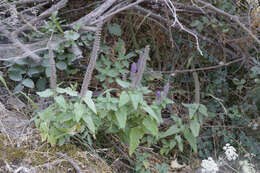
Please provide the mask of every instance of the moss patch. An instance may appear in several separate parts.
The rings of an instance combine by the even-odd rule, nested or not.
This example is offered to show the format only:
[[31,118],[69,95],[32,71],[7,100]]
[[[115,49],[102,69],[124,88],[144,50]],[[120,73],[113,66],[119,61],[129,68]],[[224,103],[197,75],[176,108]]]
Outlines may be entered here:
[[55,146],[57,147],[51,147],[47,144],[41,144],[37,147],[24,146],[18,147],[13,147],[10,145],[10,141],[5,135],[0,135],[0,168],[4,168],[7,162],[12,167],[16,168],[23,165],[29,165],[30,168],[35,169],[40,173],[50,172],[65,172],[63,173],[70,172],[75,172],[73,165],[64,158],[59,157],[56,153],[59,152],[65,154],[75,162],[85,172],[113,173],[112,172],[111,168],[103,161],[92,155],[90,155],[86,152],[82,150],[78,147],[72,144],[65,144],[61,147]]
[[0,166],[5,161],[9,163],[19,165],[22,161],[26,155],[23,148],[12,147],[12,145],[11,145],[6,142],[8,139],[8,138],[2,135],[0,135]]

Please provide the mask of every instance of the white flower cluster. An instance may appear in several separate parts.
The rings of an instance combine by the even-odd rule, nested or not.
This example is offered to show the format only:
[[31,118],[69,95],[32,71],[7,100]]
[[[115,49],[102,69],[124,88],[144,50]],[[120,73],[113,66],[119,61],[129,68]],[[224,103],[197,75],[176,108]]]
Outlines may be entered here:
[[238,154],[236,153],[236,149],[228,143],[223,147],[223,149],[225,152],[226,158],[227,156],[228,161],[236,160],[238,158]]
[[202,160],[201,166],[202,168],[202,173],[217,173],[218,169],[219,170],[218,166],[215,162],[210,156],[207,160]]

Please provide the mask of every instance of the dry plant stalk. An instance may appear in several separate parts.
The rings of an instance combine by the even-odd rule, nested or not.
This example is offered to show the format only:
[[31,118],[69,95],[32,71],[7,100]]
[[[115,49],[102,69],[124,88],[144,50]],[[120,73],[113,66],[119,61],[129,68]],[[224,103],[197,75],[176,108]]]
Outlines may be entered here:
[[57,86],[57,82],[56,69],[55,63],[53,50],[51,45],[52,35],[51,37],[48,44],[49,54],[50,71],[51,75],[50,76],[50,86],[53,91],[56,91]]
[[135,87],[141,83],[141,80],[143,76],[144,71],[146,66],[146,62],[149,55],[150,47],[148,44],[145,48],[145,49],[140,58],[140,64],[138,68],[138,71],[136,75],[135,80],[132,81],[131,88],[133,89],[137,88]]
[[97,26],[97,30],[95,34],[95,39],[92,51],[90,60],[86,71],[82,86],[80,96],[82,99],[86,94],[87,90],[91,80],[93,71],[95,67],[97,58],[98,57],[98,53],[100,48],[100,41],[101,33],[103,22],[99,22]]

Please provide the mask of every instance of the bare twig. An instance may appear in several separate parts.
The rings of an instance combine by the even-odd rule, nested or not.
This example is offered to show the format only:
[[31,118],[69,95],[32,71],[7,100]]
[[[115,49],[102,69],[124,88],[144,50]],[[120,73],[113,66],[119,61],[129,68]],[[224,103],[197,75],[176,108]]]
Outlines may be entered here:
[[48,9],[42,13],[37,17],[36,17],[32,20],[18,29],[11,34],[16,35],[21,32],[29,28],[30,28],[31,25],[33,25],[42,19],[52,14],[53,12],[58,10],[62,8],[67,4],[68,0],[62,0],[60,1],[56,4],[53,5]]
[[201,55],[203,55],[202,51],[201,51],[198,39],[198,36],[190,30],[183,26],[181,22],[179,20],[176,13],[177,10],[173,3],[169,0],[164,0],[167,6],[170,10],[173,15],[174,19],[174,20],[171,26],[175,26],[176,24],[180,26],[181,30],[182,30],[194,36],[196,40],[197,49]]
[[18,0],[20,1],[16,1],[12,3],[18,4],[22,4],[31,3],[35,3],[46,2],[50,2],[53,0]]
[[101,16],[102,14],[103,13],[114,4],[117,0],[108,0],[106,1],[96,9],[87,15],[81,18],[77,21],[72,23],[71,26],[72,26],[78,23],[83,23],[84,25],[88,25],[91,21],[92,20],[93,20]]
[[106,140],[111,142],[116,149],[122,154],[122,157],[129,161],[130,165],[133,166],[134,166],[134,161],[126,154],[127,153],[123,151],[118,145],[119,144],[117,144],[112,140],[110,140],[108,136],[105,135]]
[[65,154],[58,152],[56,154],[61,157],[62,157],[68,161],[70,164],[71,162],[71,164],[74,168],[76,172],[77,173],[83,173],[83,172],[76,162],[68,156]]
[[104,21],[112,16],[121,12],[127,9],[132,8],[132,7],[137,5],[146,0],[137,0],[137,1],[133,3],[123,7],[113,12],[109,12],[101,17],[99,17],[101,18],[97,20],[92,23],[93,24],[97,23],[101,20]]
[[249,30],[244,24],[240,22],[239,17],[235,15],[232,15],[220,9],[215,7],[211,4],[207,2],[205,2],[201,0],[197,0],[197,1],[214,11],[229,18],[234,21],[249,34],[258,44],[260,44],[260,40],[252,33],[253,32]]
[[214,66],[199,68],[191,69],[183,70],[167,71],[153,71],[156,73],[171,74],[175,75],[179,73],[186,73],[190,72],[199,71],[211,70],[219,68],[226,66],[228,66],[235,63],[242,61],[246,59],[247,58],[243,57],[238,59],[237,59],[224,64],[221,64]]
[[22,43],[20,41],[16,36],[16,35],[11,34],[10,32],[5,29],[2,28],[2,32],[6,35],[9,36],[10,41],[12,42],[19,47],[25,52],[25,54],[29,55],[36,63],[39,63],[41,58],[36,54],[34,53]]
[[[43,51],[48,50],[48,46],[46,46],[48,41],[48,40],[44,39],[44,40],[36,42],[37,43],[31,44],[22,44],[26,47],[30,50],[31,50],[31,52],[35,54]],[[4,58],[0,57],[0,61],[16,61],[16,60],[25,58],[29,56],[30,56],[30,52],[26,52],[18,56]],[[52,49],[56,49],[58,45],[66,41],[65,39],[59,38],[55,38],[55,42],[52,38],[52,41],[50,42]],[[0,52],[4,50],[10,50],[15,47],[15,44],[7,44],[0,48]]]

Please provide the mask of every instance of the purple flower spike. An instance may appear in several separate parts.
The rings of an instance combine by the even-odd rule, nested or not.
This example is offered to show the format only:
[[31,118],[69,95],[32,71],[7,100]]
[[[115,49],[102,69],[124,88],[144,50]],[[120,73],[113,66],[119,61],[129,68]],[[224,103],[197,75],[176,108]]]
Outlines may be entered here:
[[161,92],[158,90],[156,90],[156,100],[160,102],[161,102],[162,98],[161,100]]
[[167,97],[170,86],[168,81],[167,84],[164,86],[163,91],[164,96]]
[[135,77],[137,70],[137,64],[136,63],[132,63],[131,66],[131,68],[130,77],[132,81]]
[[139,58],[137,64],[137,69],[139,69],[141,61],[141,58]]

